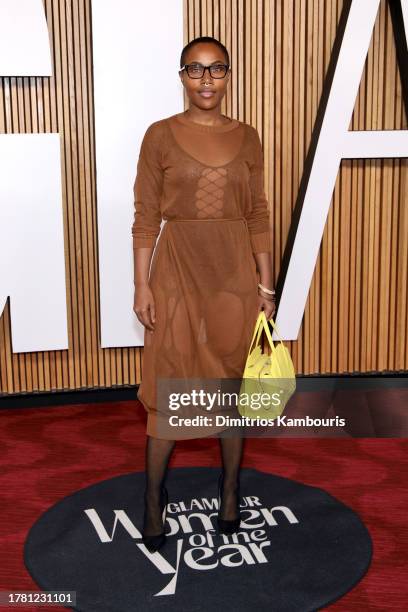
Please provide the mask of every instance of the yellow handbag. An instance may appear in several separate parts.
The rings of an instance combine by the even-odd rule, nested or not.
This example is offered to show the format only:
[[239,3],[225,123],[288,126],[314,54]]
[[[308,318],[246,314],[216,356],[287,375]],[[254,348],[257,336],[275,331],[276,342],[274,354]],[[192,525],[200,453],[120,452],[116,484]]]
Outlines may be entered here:
[[[258,316],[248,354],[241,384],[238,400],[238,410],[241,415],[252,419],[259,418],[273,419],[282,414],[286,404],[296,389],[296,378],[293,363],[288,350],[283,343],[272,318],[269,319],[280,341],[274,345],[265,312],[261,310]],[[271,354],[263,353],[259,342],[263,330],[265,331],[271,350]],[[255,348],[251,348],[256,337]]]

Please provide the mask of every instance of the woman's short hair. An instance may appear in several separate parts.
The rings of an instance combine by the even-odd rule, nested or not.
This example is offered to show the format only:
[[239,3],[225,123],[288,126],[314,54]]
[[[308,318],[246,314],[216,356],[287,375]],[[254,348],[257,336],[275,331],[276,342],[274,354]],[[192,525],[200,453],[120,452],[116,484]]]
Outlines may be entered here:
[[195,44],[202,43],[213,43],[217,45],[221,49],[224,54],[226,59],[226,62],[229,66],[230,60],[228,51],[224,45],[218,40],[212,37],[208,36],[203,36],[194,39],[189,42],[183,49],[181,53],[180,62],[180,69],[185,63],[185,57],[189,49],[191,49]]

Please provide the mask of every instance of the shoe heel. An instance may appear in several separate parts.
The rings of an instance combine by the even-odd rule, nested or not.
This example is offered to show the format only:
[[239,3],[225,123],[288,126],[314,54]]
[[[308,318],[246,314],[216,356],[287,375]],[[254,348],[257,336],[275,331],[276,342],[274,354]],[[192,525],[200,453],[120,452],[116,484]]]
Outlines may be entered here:
[[161,490],[161,504],[161,511],[163,523],[163,529],[161,533],[154,535],[142,535],[142,542],[150,552],[155,552],[159,550],[164,544],[166,542],[166,538],[164,530],[164,525],[167,513],[168,497],[168,493],[167,488],[163,486]]
[[238,484],[236,493],[237,495],[237,510],[238,518],[230,520],[222,519],[220,517],[221,507],[221,503],[223,480],[223,474],[221,473],[219,477],[218,484],[218,514],[217,521],[218,529],[219,533],[227,534],[231,534],[236,532],[240,526],[241,520],[239,505],[240,497],[240,489]]

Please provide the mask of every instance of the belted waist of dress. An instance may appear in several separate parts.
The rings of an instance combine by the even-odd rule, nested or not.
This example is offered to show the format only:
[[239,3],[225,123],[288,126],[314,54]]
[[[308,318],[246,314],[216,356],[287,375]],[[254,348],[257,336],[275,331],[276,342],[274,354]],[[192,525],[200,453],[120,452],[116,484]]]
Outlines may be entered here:
[[182,222],[203,222],[217,221],[215,222],[224,221],[239,221],[237,220],[244,221],[247,225],[247,221],[246,217],[242,216],[237,216],[239,217],[230,217],[210,218],[206,218],[198,219],[200,218],[185,219],[187,218],[179,219],[170,219],[166,220],[165,219],[166,223]]

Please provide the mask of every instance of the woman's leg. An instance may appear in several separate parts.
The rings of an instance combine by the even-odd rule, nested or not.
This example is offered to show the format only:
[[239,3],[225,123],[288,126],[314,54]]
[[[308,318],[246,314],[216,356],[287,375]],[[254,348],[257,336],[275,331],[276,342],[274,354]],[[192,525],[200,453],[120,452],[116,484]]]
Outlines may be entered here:
[[144,535],[154,535],[160,533],[163,529],[162,515],[160,505],[160,494],[161,488],[164,483],[167,468],[170,457],[175,444],[175,440],[167,440],[155,438],[147,435],[145,455],[145,471],[146,475],[145,486],[145,510],[143,532]]
[[220,518],[226,520],[233,520],[237,518],[237,490],[240,466],[243,450],[243,438],[239,436],[233,437],[219,437],[224,475],[223,482],[223,489],[221,492],[221,499],[222,513],[220,513]]

